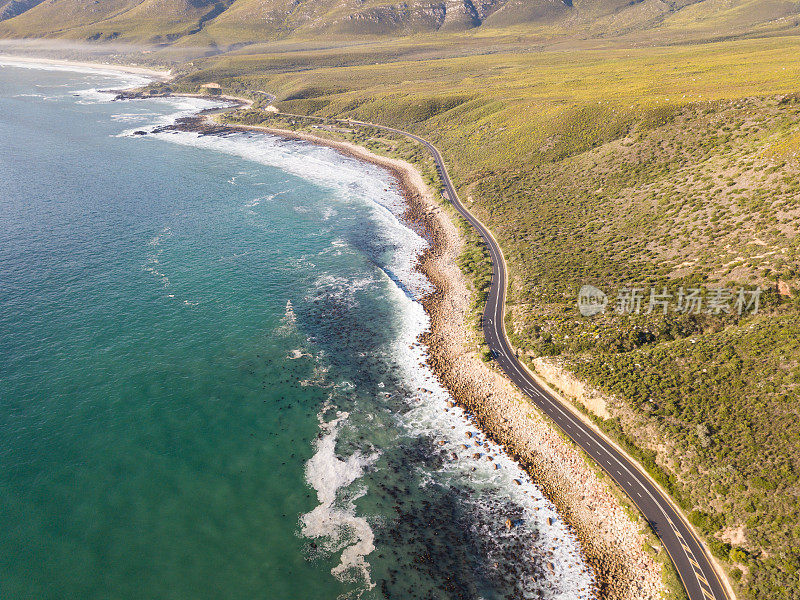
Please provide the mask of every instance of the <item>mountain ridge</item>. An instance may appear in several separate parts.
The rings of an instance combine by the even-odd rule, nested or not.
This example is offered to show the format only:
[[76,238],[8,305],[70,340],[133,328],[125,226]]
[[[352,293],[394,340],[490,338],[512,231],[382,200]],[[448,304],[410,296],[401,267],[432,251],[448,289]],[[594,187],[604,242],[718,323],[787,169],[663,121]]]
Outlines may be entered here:
[[678,37],[697,30],[708,36],[797,28],[800,17],[800,0],[390,0],[105,0],[98,2],[83,0],[0,0],[0,38],[62,38],[91,41],[121,40],[138,43],[167,44],[188,40],[211,45],[254,42],[325,35],[334,38],[400,36],[426,33],[525,28],[541,31],[544,36],[574,34],[590,37],[607,37],[658,30]]

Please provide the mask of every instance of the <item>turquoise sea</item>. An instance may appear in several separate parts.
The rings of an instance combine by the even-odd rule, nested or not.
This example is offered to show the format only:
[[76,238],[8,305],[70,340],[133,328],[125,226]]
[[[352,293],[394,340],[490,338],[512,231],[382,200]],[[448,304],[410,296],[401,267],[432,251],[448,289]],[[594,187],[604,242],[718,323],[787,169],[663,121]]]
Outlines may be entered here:
[[428,324],[418,300],[431,286],[413,267],[427,242],[402,221],[403,201],[395,182],[387,172],[326,149],[255,133],[214,136],[166,132],[135,135],[211,105],[196,99],[117,101],[100,90],[142,83],[136,76],[89,69],[24,68],[0,62],[0,599],[368,599],[588,598],[590,578],[574,537],[535,486],[456,409],[447,409],[448,396],[424,364],[424,349],[415,340]]

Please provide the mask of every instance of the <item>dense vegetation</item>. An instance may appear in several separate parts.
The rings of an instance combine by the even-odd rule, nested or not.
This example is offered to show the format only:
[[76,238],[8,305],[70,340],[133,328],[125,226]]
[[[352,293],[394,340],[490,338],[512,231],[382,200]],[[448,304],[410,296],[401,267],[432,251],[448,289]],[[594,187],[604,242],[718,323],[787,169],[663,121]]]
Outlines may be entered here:
[[[431,61],[420,48],[377,46],[343,54],[335,50],[213,59],[202,64],[181,83],[190,87],[213,79],[233,91],[267,90],[277,94],[283,112],[331,118],[328,123],[284,115],[275,117],[256,108],[241,119],[339,136],[416,162],[431,182],[434,173],[420,148],[374,131],[343,127],[332,118],[349,117],[395,125],[426,135],[444,151],[463,199],[491,226],[503,245],[512,273],[508,324],[515,344],[529,357],[552,356],[618,400],[604,427],[638,456],[677,498],[727,567],[744,598],[798,598],[797,570],[800,565],[800,428],[796,398],[800,375],[799,309],[797,300],[800,203],[800,103],[794,95],[800,83],[784,61],[798,42],[788,39],[654,49],[585,51],[578,62],[568,53],[475,55]],[[763,287],[759,313],[617,315],[611,311],[593,318],[580,317],[576,305],[578,287],[587,282],[599,286],[612,298],[622,286],[665,287],[675,295],[681,287]],[[479,245],[472,239],[460,265],[483,286],[487,263]]]
[[[797,98],[785,96],[673,106],[656,116],[646,114],[617,138],[594,148],[528,168],[481,177],[468,189],[470,194],[487,200],[480,204],[507,248],[515,273],[509,324],[516,345],[531,357],[549,355],[618,400],[603,426],[637,456],[687,510],[693,523],[706,533],[712,551],[731,565],[731,577],[742,584],[745,598],[798,598],[797,573],[800,566],[800,437],[798,391],[800,380],[800,306],[797,299],[800,192],[796,139],[800,124]],[[683,314],[619,315],[612,311],[593,318],[580,317],[576,305],[578,288],[588,282],[604,289],[612,300],[622,285],[678,295],[679,287],[764,288],[759,314]]]

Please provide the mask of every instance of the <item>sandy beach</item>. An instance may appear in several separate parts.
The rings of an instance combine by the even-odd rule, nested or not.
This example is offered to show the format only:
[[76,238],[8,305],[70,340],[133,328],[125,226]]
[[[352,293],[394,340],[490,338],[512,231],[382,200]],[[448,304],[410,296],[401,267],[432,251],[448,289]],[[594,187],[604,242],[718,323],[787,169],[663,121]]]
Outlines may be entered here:
[[67,69],[71,68],[80,69],[89,69],[139,75],[153,79],[157,81],[169,81],[172,77],[170,71],[152,69],[143,67],[103,63],[63,60],[4,54],[0,54],[0,62],[20,64],[21,65],[45,65]]

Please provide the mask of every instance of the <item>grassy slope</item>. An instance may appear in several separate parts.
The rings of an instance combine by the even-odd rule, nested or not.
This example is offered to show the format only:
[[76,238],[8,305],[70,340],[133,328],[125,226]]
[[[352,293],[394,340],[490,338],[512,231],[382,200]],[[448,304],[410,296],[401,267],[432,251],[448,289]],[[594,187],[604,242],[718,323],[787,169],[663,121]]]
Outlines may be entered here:
[[14,10],[2,11],[8,0],[0,0],[0,38],[55,37],[83,40],[123,40],[127,42],[169,44],[179,40],[181,45],[205,49],[288,37],[314,37],[324,33],[328,38],[362,40],[367,36],[394,36],[436,31],[449,32],[475,28],[516,27],[525,35],[535,31],[546,31],[549,35],[601,39],[626,35],[644,42],[655,36],[662,40],[710,39],[797,29],[800,4],[797,0],[647,0],[640,1],[620,0],[460,0],[433,2],[426,0],[309,0],[302,2],[287,0],[72,0],[13,0]]
[[[798,285],[800,105],[791,94],[800,89],[799,40],[791,37],[674,47],[521,53],[512,38],[492,38],[497,54],[476,54],[482,34],[450,40],[452,57],[433,61],[423,39],[351,47],[219,57],[205,62],[183,85],[212,79],[235,91],[262,89],[276,93],[285,112],[352,117],[400,126],[431,138],[443,150],[459,189],[478,214],[489,222],[506,250],[512,272],[510,311],[515,343],[531,356],[558,355],[580,374],[620,398],[605,427],[621,439],[634,442],[706,533],[740,584],[743,598],[800,598],[796,575],[800,562],[798,482],[800,462],[797,385],[800,380],[797,301],[767,294],[761,315],[745,318],[579,318],[574,304],[578,285],[591,281],[611,292],[622,284],[736,283],[775,286],[776,275],[793,286]],[[249,120],[268,119],[265,113],[253,112]]]
[[172,36],[181,36],[197,28],[200,17],[210,10],[209,2],[191,2],[187,0],[104,0],[100,2],[76,2],[72,0],[54,0],[50,2],[42,2],[11,20],[0,23],[0,35],[11,37],[34,35],[62,36],[91,40],[133,39],[138,40],[162,41]]

